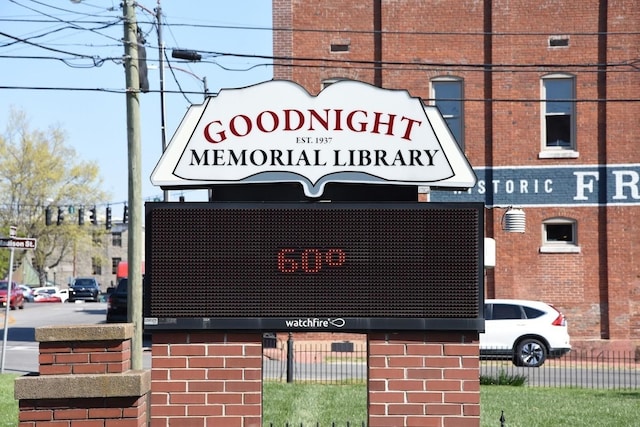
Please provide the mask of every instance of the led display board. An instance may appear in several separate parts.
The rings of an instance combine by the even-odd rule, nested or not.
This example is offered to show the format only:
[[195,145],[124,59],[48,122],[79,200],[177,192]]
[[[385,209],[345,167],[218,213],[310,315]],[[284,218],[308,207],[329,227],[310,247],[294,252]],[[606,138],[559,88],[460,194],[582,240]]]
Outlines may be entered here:
[[146,330],[195,329],[224,330],[358,331],[411,330],[483,330],[483,204],[477,203],[307,203],[148,202],[145,209],[146,275],[144,282],[144,322]]

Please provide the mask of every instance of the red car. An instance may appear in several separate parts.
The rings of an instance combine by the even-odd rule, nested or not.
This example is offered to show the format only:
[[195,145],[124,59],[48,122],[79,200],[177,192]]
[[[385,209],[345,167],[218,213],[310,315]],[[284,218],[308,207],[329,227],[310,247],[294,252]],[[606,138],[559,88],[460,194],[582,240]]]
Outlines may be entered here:
[[[16,308],[23,309],[24,307],[24,296],[22,291],[18,284],[12,281],[9,301],[10,309],[15,310]],[[0,303],[2,307],[6,307],[7,301],[7,297],[8,281],[0,281]]]

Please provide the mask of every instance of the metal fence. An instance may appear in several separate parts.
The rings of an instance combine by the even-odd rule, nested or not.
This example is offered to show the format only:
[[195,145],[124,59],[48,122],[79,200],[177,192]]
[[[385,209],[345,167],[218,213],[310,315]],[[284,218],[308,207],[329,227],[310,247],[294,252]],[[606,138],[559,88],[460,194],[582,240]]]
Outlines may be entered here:
[[[483,357],[480,363],[480,377],[508,379],[521,376],[524,380],[524,385],[532,387],[568,387],[599,389],[640,389],[640,355],[631,352],[613,351],[574,351],[558,358],[547,359],[541,367],[533,368],[516,366],[508,360]],[[367,356],[366,345],[353,343],[293,343],[279,342],[272,348],[265,348],[263,360],[263,379],[282,382],[321,382],[331,384],[349,384],[366,383],[367,375]]]
[[524,377],[526,386],[539,387],[553,387],[601,389],[640,389],[640,357],[630,351],[588,351],[574,350],[560,358],[547,359],[543,365],[537,368],[529,367],[520,367],[513,365],[511,361],[485,358],[480,362],[480,375],[486,377],[495,378]]
[[348,342],[338,343],[322,343],[312,344],[306,343],[289,345],[279,342],[276,348],[265,348],[263,360],[263,379],[284,382],[321,382],[331,384],[346,384],[365,383],[367,376],[367,351],[365,345]]

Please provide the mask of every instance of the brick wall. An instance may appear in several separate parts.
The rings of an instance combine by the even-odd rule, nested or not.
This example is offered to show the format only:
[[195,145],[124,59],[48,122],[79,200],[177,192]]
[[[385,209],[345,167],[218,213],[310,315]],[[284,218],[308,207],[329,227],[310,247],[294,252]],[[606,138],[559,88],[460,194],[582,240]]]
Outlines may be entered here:
[[[640,9],[635,0],[542,1],[515,0],[440,2],[420,2],[413,0],[380,0],[382,88],[409,90],[410,94],[428,100],[431,78],[447,76],[464,79],[464,151],[473,167],[561,166],[566,167],[640,163],[637,136],[640,132],[640,103],[637,99],[640,75],[626,64],[639,44]],[[538,299],[554,304],[567,315],[572,340],[617,340],[640,342],[640,263],[640,234],[634,231],[640,195],[627,193],[637,205],[561,206],[526,206],[527,228],[524,234],[503,233],[501,225],[502,211],[487,212],[486,236],[496,239],[497,267],[487,274],[487,297]],[[274,56],[316,59],[304,62],[305,67],[274,67],[274,75],[296,81],[313,94],[319,92],[323,79],[340,77],[374,83],[374,34],[375,28],[374,3],[334,0],[314,2],[275,0],[273,6],[276,27],[286,28],[287,45],[274,42]],[[551,73],[563,73],[575,76],[577,101],[576,108],[577,158],[541,158],[541,78]],[[543,236],[542,220],[563,216],[577,221],[579,253],[565,254],[540,253]],[[568,47],[549,48],[550,36],[568,36]],[[330,46],[335,40],[349,45],[349,52],[330,52]],[[599,185],[604,188],[612,178],[600,177]],[[570,190],[559,186],[553,189],[555,195]],[[583,67],[579,64],[597,64],[601,66]]]
[[369,337],[369,427],[414,426],[446,426],[467,427],[480,426],[479,350],[477,334],[469,336],[457,333],[427,333],[372,334]]
[[39,346],[39,375],[88,374],[122,373],[130,369],[131,363],[131,344],[130,340],[123,341],[119,340],[102,340],[90,342],[80,341],[42,342]]
[[[153,336],[152,357],[152,398],[151,427],[191,426],[262,427],[262,334],[234,334],[199,332],[185,332],[165,333],[155,332]],[[438,426],[479,426],[479,367],[477,334],[443,333],[404,333],[400,334],[369,334],[369,426],[400,427],[433,425]]]
[[168,333],[154,332],[152,350],[152,396],[151,427],[202,426],[261,427],[262,401],[262,334],[236,334],[196,332],[184,332]]
[[147,425],[149,413],[148,405],[151,376],[148,371],[131,371],[130,367],[132,324],[114,324],[106,325],[43,327],[36,329],[36,340],[40,343],[39,374],[17,378],[15,384],[15,398],[19,400],[19,427],[142,427]]

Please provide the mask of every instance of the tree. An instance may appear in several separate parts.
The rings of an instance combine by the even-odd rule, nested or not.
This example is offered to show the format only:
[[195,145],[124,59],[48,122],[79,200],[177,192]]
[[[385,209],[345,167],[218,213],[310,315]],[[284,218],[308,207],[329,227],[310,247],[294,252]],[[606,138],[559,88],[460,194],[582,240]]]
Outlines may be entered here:
[[[66,257],[71,255],[78,242],[86,239],[93,230],[78,226],[77,215],[69,212],[70,208],[93,205],[108,200],[108,195],[101,190],[101,181],[97,163],[78,160],[75,150],[65,145],[66,133],[58,127],[51,127],[45,131],[31,130],[23,112],[12,109],[9,117],[4,135],[0,136],[0,229],[8,229],[11,224],[17,226],[17,235],[38,238],[36,251],[15,251],[15,258],[30,256],[40,279],[40,284],[44,286],[48,270],[54,268]],[[45,211],[46,207],[52,207],[54,220],[51,226],[45,225]],[[64,209],[65,219],[60,226],[55,225],[58,208]],[[0,266],[2,277],[6,275],[8,266],[5,261]],[[9,258],[3,252],[2,258]]]

